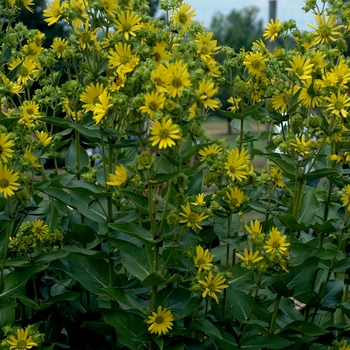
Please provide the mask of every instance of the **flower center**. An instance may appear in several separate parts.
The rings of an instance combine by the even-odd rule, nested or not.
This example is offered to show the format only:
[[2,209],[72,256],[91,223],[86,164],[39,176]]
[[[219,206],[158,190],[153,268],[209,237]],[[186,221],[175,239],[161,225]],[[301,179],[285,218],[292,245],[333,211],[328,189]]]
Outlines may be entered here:
[[255,60],[251,62],[252,67],[255,69],[259,70],[261,67],[261,62],[257,60]]
[[27,68],[22,66],[20,70],[19,75],[21,75],[23,77],[27,77],[28,75],[28,70]]
[[181,79],[177,78],[174,78],[172,82],[172,85],[176,88],[180,88],[182,85]]
[[229,167],[229,171],[232,173],[235,173],[236,172],[236,168],[232,165]]
[[295,71],[297,75],[302,76],[304,73],[304,71],[302,67],[298,67]]
[[200,258],[197,263],[197,265],[205,265],[206,263],[206,261],[202,258]]
[[124,23],[122,26],[123,31],[126,32],[130,32],[132,27],[131,26],[129,23]]
[[26,348],[26,341],[22,340],[21,340],[19,341],[18,341],[17,345],[17,349],[20,350],[25,350]]
[[182,13],[182,14],[179,15],[179,21],[181,24],[185,24],[187,21],[188,20],[187,15]]
[[26,114],[32,115],[30,114],[34,114],[34,110],[32,108],[28,108],[26,112],[28,113]]
[[196,221],[197,217],[196,214],[192,213],[188,216],[188,221],[192,224],[196,223],[197,219]]
[[161,130],[160,128],[159,134],[160,138],[165,139],[169,137],[169,130],[167,129],[162,128]]
[[151,101],[149,104],[149,109],[153,111],[154,111],[158,110],[159,106],[158,103],[154,102],[156,101]]
[[154,321],[158,324],[162,324],[164,321],[164,320],[163,316],[157,316],[156,320]]
[[343,103],[339,101],[337,101],[334,105],[335,109],[339,111],[343,109]]
[[331,34],[331,28],[329,26],[325,25],[324,25],[319,28],[319,33],[320,37],[325,38],[329,37]]
[[122,64],[126,64],[130,62],[130,61],[129,57],[125,56],[120,56],[120,61]]
[[279,241],[275,241],[272,243],[272,247],[277,249],[278,247],[279,249],[280,245]]
[[9,181],[7,179],[4,179],[0,180],[0,187],[3,188],[7,188],[9,185]]

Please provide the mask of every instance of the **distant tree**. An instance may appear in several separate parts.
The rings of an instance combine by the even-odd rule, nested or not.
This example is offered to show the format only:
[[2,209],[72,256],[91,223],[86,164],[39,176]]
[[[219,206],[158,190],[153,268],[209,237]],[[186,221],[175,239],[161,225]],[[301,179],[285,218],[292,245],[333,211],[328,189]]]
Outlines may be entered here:
[[21,13],[18,18],[17,16],[16,22],[22,22],[30,29],[36,29],[46,34],[45,35],[44,47],[49,47],[52,43],[53,38],[58,37],[63,37],[67,36],[69,32],[66,26],[61,22],[55,23],[54,25],[50,26],[44,21],[43,10],[47,8],[46,4],[50,0],[35,0],[35,6],[29,6],[34,10],[33,14],[24,8]]
[[233,10],[227,15],[220,13],[216,13],[213,18],[209,29],[214,33],[213,37],[217,40],[219,45],[226,45],[231,47],[238,51],[243,47],[247,50],[251,49],[252,42],[262,37],[263,31],[263,22],[258,16],[259,9],[253,6],[251,7],[247,7],[239,11],[237,10]]
[[[217,40],[219,46],[228,46],[232,48],[237,52],[242,48],[248,51],[252,48],[252,43],[262,37],[264,29],[262,20],[258,18],[259,8],[253,6],[244,8],[240,11],[236,10],[232,10],[229,14],[216,13],[213,18],[209,29],[213,32],[213,38]],[[219,91],[218,96],[222,104],[222,109],[226,109],[230,104],[226,101],[231,97],[229,89],[225,86],[221,86]],[[229,118],[228,121],[228,133],[231,134],[232,130]],[[217,58],[219,62],[221,58],[219,54]],[[217,115],[222,116],[222,113]]]

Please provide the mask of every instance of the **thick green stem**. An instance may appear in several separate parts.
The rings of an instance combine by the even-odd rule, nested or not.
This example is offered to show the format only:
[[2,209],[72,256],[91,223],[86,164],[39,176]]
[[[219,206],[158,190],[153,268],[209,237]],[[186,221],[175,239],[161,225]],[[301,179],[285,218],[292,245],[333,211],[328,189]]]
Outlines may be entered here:
[[272,335],[274,334],[276,326],[276,323],[278,312],[281,299],[281,295],[279,294],[278,294],[275,301],[273,314],[272,315],[271,321],[269,334]]

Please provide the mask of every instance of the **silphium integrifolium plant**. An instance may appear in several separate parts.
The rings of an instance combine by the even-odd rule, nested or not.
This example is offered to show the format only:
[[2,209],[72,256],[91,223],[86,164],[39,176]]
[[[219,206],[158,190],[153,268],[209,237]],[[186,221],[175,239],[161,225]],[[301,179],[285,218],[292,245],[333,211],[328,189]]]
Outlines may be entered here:
[[[0,196],[1,217],[0,254],[0,297],[1,349],[49,349],[90,347],[96,349],[243,349],[349,349],[348,253],[350,189],[348,178],[349,151],[350,62],[347,56],[347,46],[350,6],[346,3],[306,1],[304,10],[314,12],[315,21],[306,32],[297,29],[294,21],[273,20],[267,24],[263,37],[253,43],[251,50],[235,52],[231,47],[219,47],[212,34],[195,21],[195,13],[190,4],[182,1],[163,1],[160,6],[165,13],[165,20],[150,18],[145,0],[123,1],[52,1],[42,13],[49,27],[62,21],[71,33],[48,42],[39,30],[28,29],[15,21],[20,11],[32,11],[34,2],[21,0],[4,2],[0,8],[1,41]],[[221,84],[230,90],[227,111],[222,110],[238,133],[234,145],[207,136],[203,124],[208,115],[223,107],[217,96]],[[278,43],[272,50],[269,42]]]

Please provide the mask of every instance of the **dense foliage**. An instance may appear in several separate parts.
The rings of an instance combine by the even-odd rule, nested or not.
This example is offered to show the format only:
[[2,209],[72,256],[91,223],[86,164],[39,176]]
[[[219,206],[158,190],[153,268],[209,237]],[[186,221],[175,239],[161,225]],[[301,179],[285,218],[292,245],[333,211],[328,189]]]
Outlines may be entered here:
[[[305,11],[314,11],[316,23],[308,32],[298,30],[292,22],[271,21],[265,28],[264,40],[295,40],[295,48],[279,47],[270,52],[262,39],[254,42],[250,51],[218,46],[211,33],[194,21],[195,15],[189,4],[176,1],[163,1],[160,6],[166,13],[166,20],[151,19],[146,1],[106,0],[91,2],[75,0],[50,2],[42,13],[49,26],[61,21],[72,29],[69,38],[55,37],[48,48],[43,48],[44,33],[15,22],[21,9],[31,10],[32,0],[5,0],[0,5],[1,44],[0,197],[0,298],[1,350],[42,349],[286,349],[350,349],[349,329],[350,303],[348,293],[350,260],[348,253],[350,200],[349,161],[350,60],[346,56],[350,3],[306,1]],[[230,88],[229,111],[220,111],[232,120],[231,125],[239,134],[232,149],[223,140],[209,138],[202,126],[209,112],[221,109],[216,94],[221,83]],[[255,170],[252,163],[257,157],[265,160],[263,169]],[[215,58],[219,51],[226,58],[219,64]],[[252,132],[252,122],[262,131],[257,135]]]

